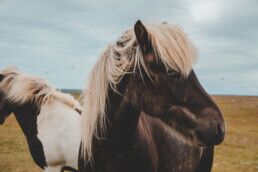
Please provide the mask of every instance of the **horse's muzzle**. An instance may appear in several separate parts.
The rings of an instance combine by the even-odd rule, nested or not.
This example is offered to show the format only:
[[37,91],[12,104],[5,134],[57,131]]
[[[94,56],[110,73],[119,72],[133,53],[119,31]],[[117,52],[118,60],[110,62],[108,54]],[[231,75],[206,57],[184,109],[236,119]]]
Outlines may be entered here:
[[210,126],[211,127],[205,130],[198,130],[196,131],[196,135],[198,139],[203,145],[208,146],[214,145],[218,145],[223,142],[225,135],[225,127],[222,123],[218,123]]

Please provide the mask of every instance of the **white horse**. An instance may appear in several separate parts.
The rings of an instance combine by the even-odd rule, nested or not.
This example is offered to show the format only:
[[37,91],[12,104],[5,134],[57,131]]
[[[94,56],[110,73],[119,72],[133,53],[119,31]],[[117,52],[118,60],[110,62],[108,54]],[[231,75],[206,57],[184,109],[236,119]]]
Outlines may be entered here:
[[81,138],[79,124],[80,126],[80,115],[81,109],[80,105],[71,95],[62,93],[47,84],[45,80],[32,76],[26,74],[13,67],[9,67],[0,71],[0,124],[3,124],[5,120],[10,114],[14,114],[21,128],[25,135],[31,155],[35,163],[46,172],[60,172],[61,170],[68,169],[75,172],[77,168],[77,161]]

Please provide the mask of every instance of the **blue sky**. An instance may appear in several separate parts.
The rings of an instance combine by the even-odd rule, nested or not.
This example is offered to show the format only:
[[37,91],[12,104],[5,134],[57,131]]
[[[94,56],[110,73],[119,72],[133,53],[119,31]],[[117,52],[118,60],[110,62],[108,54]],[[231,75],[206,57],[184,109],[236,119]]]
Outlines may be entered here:
[[15,65],[22,70],[44,78],[58,88],[83,88],[88,74],[94,63],[107,44],[117,39],[121,33],[132,26],[139,19],[146,23],[156,23],[165,21],[182,26],[199,49],[199,61],[194,67],[199,78],[205,89],[211,94],[237,94],[258,95],[258,1],[254,0],[245,1],[241,0],[173,0],[167,1],[133,0],[127,1],[117,0],[15,0],[0,0],[0,69],[9,65]]

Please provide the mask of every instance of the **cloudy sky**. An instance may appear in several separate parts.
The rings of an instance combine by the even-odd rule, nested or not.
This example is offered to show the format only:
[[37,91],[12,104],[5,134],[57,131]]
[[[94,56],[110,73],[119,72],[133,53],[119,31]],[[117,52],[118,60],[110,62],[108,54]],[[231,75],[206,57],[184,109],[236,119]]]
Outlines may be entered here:
[[58,88],[83,88],[87,75],[101,52],[107,44],[116,40],[121,33],[134,25],[137,19],[141,19],[144,23],[156,23],[164,21],[182,26],[189,35],[199,49],[199,61],[194,67],[201,82],[210,94],[237,94],[258,95],[258,0],[252,0],[164,0],[160,1],[140,0],[46,0],[0,0],[0,69],[9,65],[15,65],[22,70],[44,78]]

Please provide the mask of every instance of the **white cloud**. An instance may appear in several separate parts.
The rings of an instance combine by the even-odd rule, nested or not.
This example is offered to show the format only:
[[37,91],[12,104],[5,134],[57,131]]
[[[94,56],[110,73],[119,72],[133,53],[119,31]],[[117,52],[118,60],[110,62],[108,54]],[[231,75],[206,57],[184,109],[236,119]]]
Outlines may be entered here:
[[197,1],[196,1],[190,5],[190,10],[189,8],[190,13],[193,18],[195,22],[209,22],[212,20],[214,20],[219,19],[220,15],[220,6],[218,2],[219,1],[212,0],[206,1],[208,0],[199,0]]

